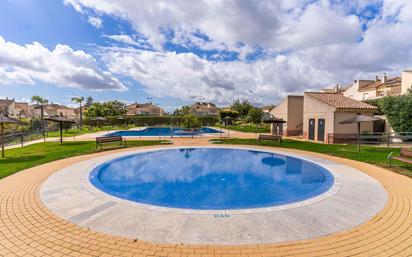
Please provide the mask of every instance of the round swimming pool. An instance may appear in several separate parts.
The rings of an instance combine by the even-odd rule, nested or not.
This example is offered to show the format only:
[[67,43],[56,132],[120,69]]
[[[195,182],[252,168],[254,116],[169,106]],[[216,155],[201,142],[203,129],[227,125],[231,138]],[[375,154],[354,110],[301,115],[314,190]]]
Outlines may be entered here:
[[114,196],[140,203],[169,207],[205,210],[243,209],[274,206],[292,203],[308,199],[327,191],[333,185],[334,179],[332,174],[323,167],[312,162],[297,158],[269,152],[250,150],[226,148],[183,148],[175,149],[159,150],[135,154],[115,159],[98,166],[90,173],[89,178],[93,185],[103,191]]

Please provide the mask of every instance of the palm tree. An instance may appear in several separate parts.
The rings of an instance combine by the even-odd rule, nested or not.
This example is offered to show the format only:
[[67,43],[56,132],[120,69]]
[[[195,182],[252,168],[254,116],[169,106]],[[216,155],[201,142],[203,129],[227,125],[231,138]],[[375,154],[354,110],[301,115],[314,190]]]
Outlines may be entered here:
[[44,104],[47,104],[48,102],[48,100],[40,96],[36,95],[37,96],[33,96],[31,100],[33,101],[31,102],[35,102],[39,105],[40,105],[41,115],[42,127],[43,131],[43,135],[44,137],[45,129],[44,111]]
[[80,127],[81,129],[83,124],[82,121],[82,102],[86,99],[83,97],[73,97],[71,100],[72,102],[79,103],[79,107],[80,119]]

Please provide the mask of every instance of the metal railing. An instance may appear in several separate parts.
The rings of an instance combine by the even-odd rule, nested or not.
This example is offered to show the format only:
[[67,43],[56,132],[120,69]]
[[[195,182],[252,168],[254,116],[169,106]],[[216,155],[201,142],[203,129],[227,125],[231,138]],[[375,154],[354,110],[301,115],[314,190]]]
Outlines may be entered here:
[[45,139],[43,132],[44,131],[32,131],[30,132],[24,132],[14,133],[8,134],[4,136],[4,145],[6,146],[10,145],[14,145],[21,144],[23,147],[24,143],[40,139]]
[[347,133],[328,133],[328,143],[340,143],[357,144],[359,140],[360,144],[386,144],[388,147],[392,144],[398,144],[396,145],[405,144],[412,144],[412,132],[376,132],[372,133],[361,133],[358,137],[358,134],[352,133],[351,134]]

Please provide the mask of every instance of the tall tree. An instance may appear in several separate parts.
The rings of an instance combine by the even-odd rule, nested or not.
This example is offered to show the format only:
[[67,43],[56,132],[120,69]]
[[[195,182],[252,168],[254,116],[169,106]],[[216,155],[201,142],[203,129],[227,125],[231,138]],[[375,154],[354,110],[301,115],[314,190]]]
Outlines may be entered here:
[[249,118],[252,123],[259,124],[261,123],[263,112],[260,108],[253,107],[249,110],[248,114]]
[[181,116],[189,114],[190,108],[190,106],[188,105],[184,105],[186,106],[182,106],[181,108],[176,109],[173,113],[174,116]]
[[110,101],[102,103],[97,102],[93,103],[90,107],[89,106],[85,113],[86,117],[92,117],[103,116],[101,117],[110,116],[121,116],[126,114],[126,105],[120,101],[114,100],[115,101]]
[[32,102],[36,102],[40,107],[41,115],[41,120],[43,132],[43,136],[45,132],[45,128],[44,111],[44,104],[47,104],[48,102],[48,100],[40,96],[36,95],[31,98]]
[[86,100],[85,107],[88,107],[86,108],[90,107],[93,103],[94,101],[92,97],[90,95],[89,98],[88,96]]
[[242,101],[238,100],[235,101],[231,107],[231,109],[238,112],[241,117],[244,117],[248,115],[250,109],[253,107],[247,99],[243,99]]
[[83,96],[81,97],[73,97],[71,100],[71,101],[79,104],[79,108],[80,122],[80,128],[82,128],[83,122],[83,115],[82,106],[82,102],[85,100]]

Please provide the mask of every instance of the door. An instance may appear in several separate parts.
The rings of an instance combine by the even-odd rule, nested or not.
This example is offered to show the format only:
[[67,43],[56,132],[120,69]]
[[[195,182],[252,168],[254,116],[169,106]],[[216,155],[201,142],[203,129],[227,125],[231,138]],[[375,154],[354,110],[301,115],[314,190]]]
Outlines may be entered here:
[[325,138],[325,119],[318,119],[318,141],[319,141],[323,142]]
[[314,140],[315,138],[315,119],[309,119],[309,130],[308,139],[310,140]]

